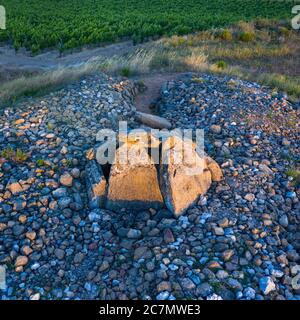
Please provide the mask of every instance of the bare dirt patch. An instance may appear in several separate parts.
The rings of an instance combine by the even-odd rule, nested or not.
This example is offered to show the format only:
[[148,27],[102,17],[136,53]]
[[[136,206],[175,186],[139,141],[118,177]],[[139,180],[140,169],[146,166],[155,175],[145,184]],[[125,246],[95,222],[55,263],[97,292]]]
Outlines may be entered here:
[[138,81],[141,81],[145,86],[145,90],[137,95],[135,98],[135,104],[138,110],[147,113],[152,113],[152,114],[156,113],[155,106],[156,103],[160,97],[161,93],[161,89],[164,83],[169,82],[167,81],[175,80],[185,73],[168,73],[164,74],[160,73],[153,73],[149,75],[144,75],[138,78]]

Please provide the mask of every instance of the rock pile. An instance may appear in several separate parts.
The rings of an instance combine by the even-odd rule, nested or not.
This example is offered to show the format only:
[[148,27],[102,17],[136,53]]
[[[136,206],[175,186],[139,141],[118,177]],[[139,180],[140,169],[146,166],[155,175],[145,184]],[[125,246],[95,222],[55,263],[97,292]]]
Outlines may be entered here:
[[[130,91],[123,82],[101,75],[87,78],[63,89],[41,98],[28,100],[13,109],[9,107],[0,109],[0,263],[6,270],[6,289],[0,289],[0,299],[183,299],[208,299],[269,300],[300,299],[299,279],[300,275],[300,220],[299,157],[300,153],[299,124],[300,109],[283,94],[274,92],[257,84],[226,77],[198,74],[170,82],[164,87],[160,104],[161,116],[168,119],[173,127],[205,129],[205,150],[219,163],[225,178],[218,183],[213,183],[205,195],[177,219],[168,209],[117,210],[118,212],[100,208],[104,177],[108,180],[109,168],[103,166],[103,171],[93,174],[97,179],[86,181],[86,151],[95,146],[94,136],[86,136],[84,128],[96,134],[100,128],[115,128],[115,121],[134,118],[136,113],[130,101]],[[210,169],[212,181],[219,178],[221,173]],[[87,199],[87,188],[89,184],[94,186],[94,193]],[[98,170],[99,164],[90,162],[90,170]],[[72,112],[72,116],[63,120],[60,114]],[[216,167],[209,158],[207,166]],[[94,202],[96,209],[91,209],[89,205]],[[159,174],[158,183],[163,197]],[[133,121],[133,128],[139,125]]]

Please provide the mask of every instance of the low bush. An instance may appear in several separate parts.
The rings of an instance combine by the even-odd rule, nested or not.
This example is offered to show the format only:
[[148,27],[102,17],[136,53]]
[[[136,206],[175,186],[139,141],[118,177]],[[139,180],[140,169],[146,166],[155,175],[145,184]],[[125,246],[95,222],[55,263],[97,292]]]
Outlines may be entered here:
[[251,42],[255,40],[255,33],[251,32],[247,32],[243,31],[244,32],[240,32],[239,36],[239,40],[245,42]]
[[226,41],[232,41],[233,39],[233,35],[231,31],[227,29],[221,31],[219,31],[221,32],[217,35],[219,39]]

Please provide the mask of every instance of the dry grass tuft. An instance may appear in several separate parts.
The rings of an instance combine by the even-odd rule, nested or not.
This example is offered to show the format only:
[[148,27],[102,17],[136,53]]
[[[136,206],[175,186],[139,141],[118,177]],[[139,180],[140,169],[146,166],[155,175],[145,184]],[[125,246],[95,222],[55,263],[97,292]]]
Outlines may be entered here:
[[91,74],[95,72],[99,69],[100,64],[95,62],[89,62],[76,67],[68,68],[62,68],[37,74],[30,77],[21,76],[21,77],[5,83],[0,86],[0,102],[4,102],[8,101],[13,100],[21,96],[25,96],[34,95],[40,91],[53,88],[53,87],[74,81],[86,75]]

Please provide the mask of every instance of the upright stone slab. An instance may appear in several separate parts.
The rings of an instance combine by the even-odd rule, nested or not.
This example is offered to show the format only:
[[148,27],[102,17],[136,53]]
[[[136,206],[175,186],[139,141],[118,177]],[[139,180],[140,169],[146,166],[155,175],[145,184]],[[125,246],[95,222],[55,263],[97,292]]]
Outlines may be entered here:
[[[151,208],[158,209],[163,207],[163,199],[160,190],[158,180],[156,167],[149,155],[146,148],[145,149],[141,143],[130,142],[128,141],[121,146],[116,152],[116,157],[115,164],[112,165],[110,173],[106,207],[108,210],[118,211],[123,208],[125,208],[133,211],[146,210]],[[127,163],[125,157],[126,157],[127,154]]]
[[166,140],[162,145],[162,156],[160,168],[160,185],[166,206],[176,217],[182,214],[191,206],[196,203],[200,196],[206,193],[210,186],[212,181],[211,173],[208,167],[205,157],[200,157],[193,146],[193,144],[186,143],[180,138],[176,136],[173,136],[166,139]]
[[101,166],[94,160],[92,160],[87,163],[85,170],[86,178],[87,191],[89,200],[89,205],[91,209],[99,208],[100,207],[104,207],[105,203],[106,195],[106,187],[107,183],[102,171]]

